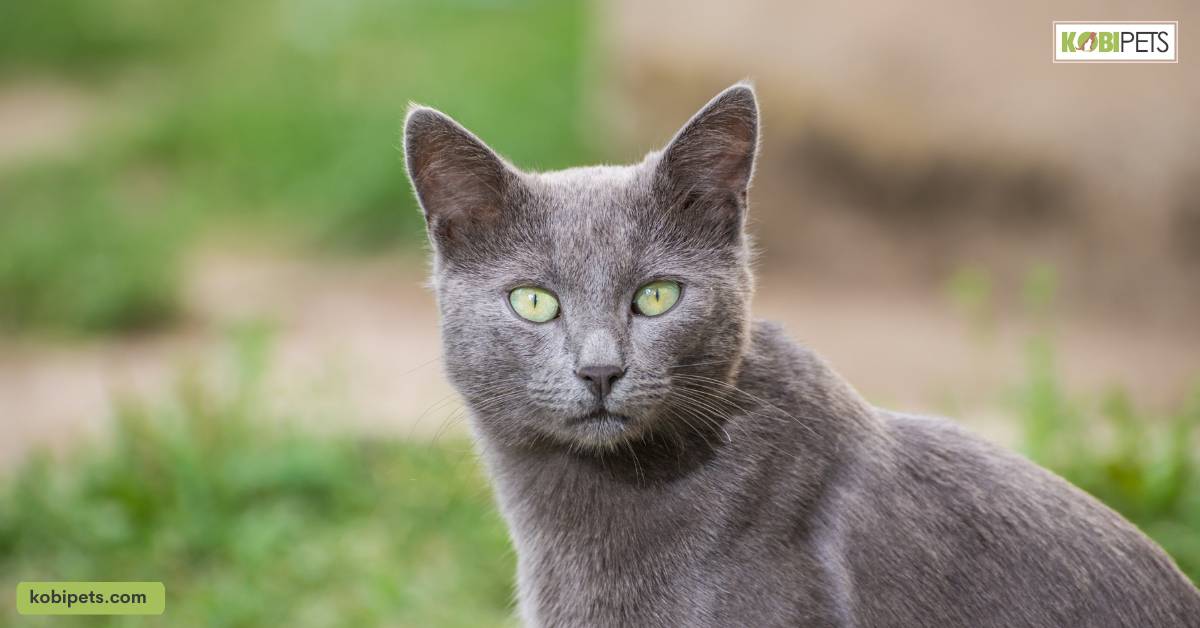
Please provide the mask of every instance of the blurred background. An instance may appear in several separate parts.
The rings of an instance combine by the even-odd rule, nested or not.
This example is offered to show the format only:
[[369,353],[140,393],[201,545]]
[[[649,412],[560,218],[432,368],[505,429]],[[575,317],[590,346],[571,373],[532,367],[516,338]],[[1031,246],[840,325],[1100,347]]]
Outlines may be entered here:
[[[1200,579],[1200,91],[1186,49],[1178,65],[1053,65],[1049,39],[1051,20],[1192,19],[1200,5],[1158,0],[1127,9],[1076,2],[991,5],[944,0],[856,5],[770,1],[306,0],[53,1],[0,4],[0,575],[10,588],[19,580],[157,580],[167,584],[167,614],[110,624],[171,626],[512,625],[512,553],[466,436],[462,406],[442,377],[434,303],[425,287],[425,236],[397,148],[407,102],[430,104],[454,116],[524,169],[640,160],[718,90],[748,76],[759,87],[765,136],[752,196],[752,227],[761,251],[755,310],[826,356],[873,403],[907,411],[944,414],[1047,465],[1125,514],[1166,547],[1190,576]],[[73,625],[69,618],[17,618],[8,596],[0,596],[0,624]]]

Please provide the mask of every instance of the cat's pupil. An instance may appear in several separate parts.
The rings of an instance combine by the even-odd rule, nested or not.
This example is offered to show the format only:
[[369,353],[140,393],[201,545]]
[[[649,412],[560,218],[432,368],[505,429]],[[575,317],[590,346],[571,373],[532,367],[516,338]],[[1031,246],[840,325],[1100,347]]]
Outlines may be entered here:
[[532,293],[531,295],[531,299],[534,310],[535,309],[537,308],[537,304],[538,298],[536,293]]

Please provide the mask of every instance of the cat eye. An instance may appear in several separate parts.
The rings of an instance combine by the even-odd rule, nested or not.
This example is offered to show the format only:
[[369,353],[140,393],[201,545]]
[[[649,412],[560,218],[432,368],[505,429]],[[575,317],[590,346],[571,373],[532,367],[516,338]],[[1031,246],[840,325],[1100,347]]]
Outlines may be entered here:
[[547,290],[536,287],[520,287],[511,291],[509,295],[509,302],[515,312],[524,319],[537,323],[547,322],[557,317],[559,312],[559,304],[557,298]]
[[678,301],[681,291],[680,285],[676,282],[667,280],[658,280],[642,286],[637,292],[633,304],[633,308],[636,313],[650,317],[662,315],[671,309]]

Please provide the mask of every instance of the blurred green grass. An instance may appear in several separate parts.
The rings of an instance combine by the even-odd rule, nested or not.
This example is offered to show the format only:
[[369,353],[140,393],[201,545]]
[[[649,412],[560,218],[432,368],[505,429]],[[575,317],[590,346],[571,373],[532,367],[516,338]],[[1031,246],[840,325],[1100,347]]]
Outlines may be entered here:
[[1200,586],[1200,441],[1200,385],[1196,386],[1188,401],[1162,416],[1139,409],[1119,386],[1106,391],[1098,401],[1075,398],[1065,393],[1052,368],[1053,358],[1045,343],[1037,339],[1030,344],[1031,361],[1035,364],[1021,392],[1019,405],[1025,433],[1024,452],[1123,515],[1164,548],[1188,576]]
[[108,3],[63,0],[51,3],[8,3],[0,11],[0,82],[16,84],[30,77],[49,77],[84,87],[98,113],[78,152],[0,171],[0,325],[19,330],[39,327],[91,331],[138,329],[168,320],[177,310],[182,255],[197,238],[215,232],[238,233],[247,238],[313,244],[325,250],[370,251],[419,242],[421,226],[398,151],[403,113],[410,99],[441,108],[470,126],[512,159],[530,168],[553,168],[586,161],[591,153],[585,103],[589,66],[588,6],[580,0],[525,0],[502,2],[351,0],[340,2],[261,0],[246,2],[153,2],[126,0]]
[[[420,444],[384,440],[360,441],[341,435],[322,435],[296,428],[264,407],[255,360],[244,360],[237,390],[222,395],[195,377],[183,379],[173,402],[152,407],[127,404],[117,414],[115,434],[110,446],[80,450],[69,462],[53,462],[47,455],[32,459],[0,485],[0,581],[12,584],[22,580],[145,580],[165,582],[168,597],[166,613],[159,617],[22,617],[29,626],[491,626],[512,624],[514,558],[468,443]],[[0,600],[0,625],[16,616],[11,595]]]
[[[1014,409],[1021,422],[1024,453],[1125,516],[1172,555],[1179,567],[1200,585],[1200,378],[1183,402],[1165,412],[1150,413],[1140,408],[1119,384],[1087,397],[1069,393],[1060,380],[1055,357],[1055,313],[1056,275],[1050,267],[1035,267],[1027,276],[1023,290],[1024,306],[1032,326],[1027,342],[1024,379],[1012,399]],[[985,304],[989,299],[984,289],[978,301]]]
[[[1119,383],[1091,393],[1070,392],[1062,382],[1056,360],[1056,312],[1057,276],[1052,266],[1034,265],[1027,273],[1018,295],[1022,313],[1027,325],[1024,368],[1017,385],[999,403],[1020,425],[1020,450],[1031,459],[1067,479],[1126,517],[1167,550],[1184,572],[1200,585],[1200,373],[1190,393],[1173,407],[1152,412],[1140,407]],[[947,281],[947,295],[982,350],[994,342],[997,316],[996,282],[984,268],[964,267]]]

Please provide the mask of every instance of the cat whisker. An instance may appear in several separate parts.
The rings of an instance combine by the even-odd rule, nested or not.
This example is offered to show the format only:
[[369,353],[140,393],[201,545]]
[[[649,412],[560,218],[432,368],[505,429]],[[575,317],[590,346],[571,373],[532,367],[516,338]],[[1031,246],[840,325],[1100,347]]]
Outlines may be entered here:
[[729,420],[729,415],[718,407],[705,401],[685,395],[677,397],[682,404],[680,409],[686,411],[691,415],[703,421],[708,425],[721,430],[725,434],[727,443],[731,444],[732,440],[723,424]]
[[645,484],[645,475],[634,448],[628,440],[624,440],[623,442],[630,455],[635,468],[635,473],[639,480],[639,484]]
[[436,356],[399,374],[395,377],[404,377],[441,360],[441,356]]
[[[732,444],[732,438],[725,426],[723,422],[708,416],[696,410],[685,405],[681,410],[704,421],[713,427],[720,430],[724,436],[724,440],[726,445]],[[721,418],[727,421],[729,417],[723,416]],[[690,400],[694,403],[695,400]]]
[[677,374],[675,377],[683,379],[689,379],[695,382],[719,386],[746,396],[751,400],[777,411],[785,417],[789,418],[804,429],[808,431],[815,437],[819,436],[815,430],[797,417],[786,411],[774,404],[735,385],[716,379],[708,377],[688,374]]
[[[457,391],[446,395],[426,408],[417,418],[413,423],[409,430],[410,436],[418,430],[421,424],[428,415],[436,409],[449,403],[454,403],[461,399]],[[502,391],[512,386],[505,382],[494,382],[476,389],[467,389],[467,393],[472,396],[479,395],[487,395]],[[458,410],[451,411],[451,415]]]
[[522,391],[511,389],[505,392],[488,397],[474,403],[474,408],[470,408],[466,405],[461,405],[443,420],[432,440],[436,443],[445,431],[450,427],[468,416],[468,412],[472,410],[479,411],[487,411],[498,406],[503,402],[523,395]]
[[722,360],[715,360],[678,364],[672,365],[671,369],[678,369],[712,365],[727,364],[731,363],[735,360],[727,359]]

